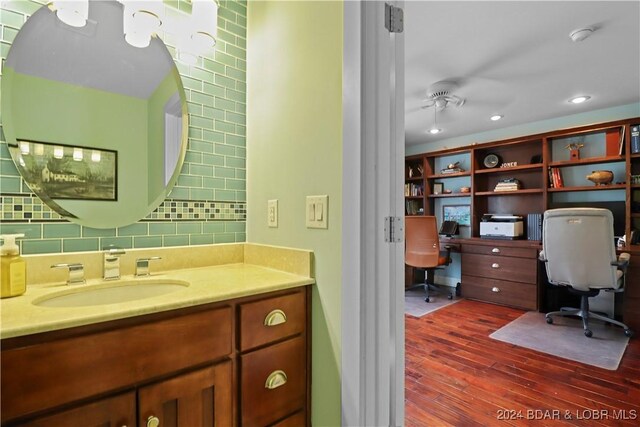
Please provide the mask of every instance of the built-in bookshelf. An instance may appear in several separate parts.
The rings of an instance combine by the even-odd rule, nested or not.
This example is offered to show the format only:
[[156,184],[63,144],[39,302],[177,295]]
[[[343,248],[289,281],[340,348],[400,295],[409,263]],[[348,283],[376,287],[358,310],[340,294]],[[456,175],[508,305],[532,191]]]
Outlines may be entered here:
[[[417,203],[407,214],[420,215],[439,215],[444,205],[469,205],[471,213],[470,237],[479,237],[479,222],[484,214],[491,213],[522,215],[541,213],[550,208],[578,206],[615,206],[616,232],[630,236],[632,230],[640,230],[640,139],[635,144],[635,153],[632,142],[634,137],[639,138],[637,129],[640,125],[640,117],[626,120],[595,124],[505,140],[474,144],[469,146],[415,155],[406,158],[407,171],[405,184],[415,184],[423,190],[422,196],[406,197],[407,203]],[[597,184],[586,178],[596,171],[608,171],[613,175],[611,181]],[[410,175],[410,170],[416,170],[418,164],[423,169],[419,177]],[[640,242],[640,232],[634,233]]]

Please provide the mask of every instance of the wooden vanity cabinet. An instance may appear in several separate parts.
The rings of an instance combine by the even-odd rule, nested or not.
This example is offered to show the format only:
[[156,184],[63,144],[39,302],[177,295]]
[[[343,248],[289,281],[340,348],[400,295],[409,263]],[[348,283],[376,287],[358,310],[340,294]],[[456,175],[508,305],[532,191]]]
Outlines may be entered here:
[[[69,426],[92,425],[120,427],[152,426],[159,422],[161,427],[266,426],[295,421],[297,425],[309,425],[310,380],[309,297],[308,286],[290,290],[51,332],[2,340],[1,360],[1,426]],[[302,424],[294,420],[305,419]]]

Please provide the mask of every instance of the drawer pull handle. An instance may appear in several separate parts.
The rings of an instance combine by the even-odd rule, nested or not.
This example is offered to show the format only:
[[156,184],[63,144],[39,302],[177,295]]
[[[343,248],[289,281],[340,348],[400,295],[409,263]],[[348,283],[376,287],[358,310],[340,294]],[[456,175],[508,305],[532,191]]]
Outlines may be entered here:
[[494,263],[490,266],[495,269],[496,269],[500,267],[498,263]]
[[160,419],[152,415],[147,420],[146,426],[149,427],[158,427],[160,424]]
[[287,317],[284,311],[279,309],[272,310],[265,318],[264,321],[264,326],[274,326],[285,323],[287,321]]
[[286,384],[288,379],[286,373],[281,370],[276,370],[271,373],[268,377],[265,383],[265,388],[272,390]]
[[492,292],[496,293],[500,292],[500,289],[497,287],[493,287],[492,290]]
[[492,251],[492,253],[500,253],[500,249],[498,248],[493,248]]

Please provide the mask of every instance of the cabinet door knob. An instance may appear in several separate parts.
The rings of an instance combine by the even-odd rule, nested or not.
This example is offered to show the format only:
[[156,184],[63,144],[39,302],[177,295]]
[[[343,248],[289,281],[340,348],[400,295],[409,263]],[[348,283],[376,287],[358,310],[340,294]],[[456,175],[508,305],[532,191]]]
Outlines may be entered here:
[[149,427],[158,427],[160,424],[160,419],[152,415],[147,420],[146,426]]
[[496,269],[500,267],[498,263],[494,263],[490,266],[495,269]]
[[492,251],[492,253],[500,253],[500,249],[498,248],[493,248]]
[[496,293],[500,292],[500,289],[497,287],[493,287],[492,290],[492,292]]
[[276,370],[271,373],[267,378],[265,384],[265,388],[272,390],[281,386],[287,383],[288,378],[285,372],[281,370]]
[[265,317],[264,322],[264,326],[274,326],[285,323],[287,321],[287,317],[284,311],[279,309],[274,309]]

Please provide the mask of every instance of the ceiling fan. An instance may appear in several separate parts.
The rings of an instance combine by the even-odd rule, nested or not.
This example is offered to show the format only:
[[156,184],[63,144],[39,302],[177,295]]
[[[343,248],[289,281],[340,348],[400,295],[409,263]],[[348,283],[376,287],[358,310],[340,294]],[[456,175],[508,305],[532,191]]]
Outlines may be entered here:
[[426,96],[427,96],[421,109],[435,107],[436,110],[441,111],[450,106],[459,107],[465,103],[465,99],[452,94],[458,87],[457,82],[444,80],[433,84],[427,89]]

